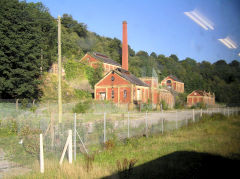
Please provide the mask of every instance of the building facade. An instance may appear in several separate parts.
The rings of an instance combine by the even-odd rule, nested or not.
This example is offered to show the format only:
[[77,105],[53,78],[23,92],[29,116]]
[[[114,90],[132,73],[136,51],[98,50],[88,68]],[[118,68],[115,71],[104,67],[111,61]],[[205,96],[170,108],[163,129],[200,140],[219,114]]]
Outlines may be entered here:
[[[168,90],[159,89],[158,79],[150,77],[138,78],[132,74],[128,70],[128,56],[127,33],[127,22],[123,20],[123,32],[122,67],[116,62],[104,61],[108,57],[104,58],[97,58],[96,54],[90,55],[92,54],[86,54],[80,61],[90,61],[87,63],[93,67],[96,62],[100,60],[103,64],[105,72],[105,75],[95,86],[94,92],[95,100],[110,100],[117,104],[127,104],[129,105],[145,103],[151,103],[156,106],[160,105],[161,101],[165,101],[171,109],[174,105],[174,98],[170,91]],[[111,63],[111,68],[107,68],[106,65],[110,65]],[[183,89],[184,92],[184,86]]]
[[169,108],[173,108],[175,104],[175,100],[173,94],[168,90],[164,89],[160,89],[159,92],[159,98],[160,104],[162,101],[166,101],[165,102],[168,106]]
[[88,52],[80,61],[81,62],[87,64],[92,67],[95,68],[100,64],[98,63],[102,63],[103,71],[104,69],[104,74],[106,74],[110,71],[121,67],[121,65],[107,56],[103,54],[97,52],[93,52],[93,53]]
[[161,81],[161,85],[164,87],[166,87],[175,91],[179,93],[184,93],[184,83],[176,77],[171,75],[169,76],[168,76]]
[[106,74],[104,78],[99,81],[95,86],[95,99],[98,100],[110,100],[118,104],[132,104],[143,103],[147,103],[149,98],[149,86],[127,71],[123,69],[119,68],[116,69],[111,71]]
[[187,105],[189,106],[193,106],[199,104],[197,103],[201,103],[212,106],[215,105],[215,96],[214,92],[212,95],[209,91],[209,93],[201,90],[196,90],[194,91],[187,96]]

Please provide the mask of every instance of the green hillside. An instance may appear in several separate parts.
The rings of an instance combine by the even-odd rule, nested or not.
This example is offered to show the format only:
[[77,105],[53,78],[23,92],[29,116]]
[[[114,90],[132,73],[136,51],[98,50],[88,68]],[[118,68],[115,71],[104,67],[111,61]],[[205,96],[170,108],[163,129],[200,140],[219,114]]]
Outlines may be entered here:
[[[0,98],[10,99],[23,98],[29,98],[33,99],[41,98],[42,93],[39,85],[43,82],[40,77],[42,74],[40,68],[46,73],[49,69],[50,65],[57,59],[57,21],[50,14],[46,6],[40,3],[27,3],[23,1],[14,0],[10,1],[4,0],[0,0],[0,19],[2,23],[0,25]],[[180,59],[174,54],[168,57],[162,54],[157,54],[153,52],[150,54],[144,51],[135,52],[129,44],[129,68],[132,73],[139,77],[152,75],[152,69],[154,68],[160,80],[170,74],[176,76],[185,83],[185,89],[187,93],[197,89],[207,90],[215,93],[216,97],[216,101],[231,104],[237,104],[240,100],[240,67],[239,62],[235,60],[228,64],[222,59],[212,64],[206,61],[198,62],[192,58]],[[103,37],[94,32],[89,31],[86,24],[74,20],[71,15],[63,14],[61,19],[62,27],[62,54],[65,60],[63,64],[67,65],[69,60],[79,61],[86,52],[99,52],[107,55],[117,62],[121,63],[121,40],[114,38]],[[76,69],[73,68],[68,70],[69,74]]]

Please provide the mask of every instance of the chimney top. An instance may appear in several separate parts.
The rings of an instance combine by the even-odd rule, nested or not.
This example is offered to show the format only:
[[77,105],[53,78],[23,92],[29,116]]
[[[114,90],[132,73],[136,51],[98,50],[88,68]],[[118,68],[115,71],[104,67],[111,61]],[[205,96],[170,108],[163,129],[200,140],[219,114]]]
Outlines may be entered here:
[[125,20],[124,19],[123,24],[127,24],[127,21]]

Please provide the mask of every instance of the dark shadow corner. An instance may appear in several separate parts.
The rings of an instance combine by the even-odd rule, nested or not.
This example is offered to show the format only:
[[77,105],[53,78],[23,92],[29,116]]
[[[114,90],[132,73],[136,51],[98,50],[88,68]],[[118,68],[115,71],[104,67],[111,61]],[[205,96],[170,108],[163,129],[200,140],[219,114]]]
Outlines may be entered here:
[[135,167],[131,170],[127,170],[116,173],[110,176],[104,177],[104,179],[131,178],[137,178],[135,179],[144,178],[176,178],[220,178],[240,178],[240,174],[239,170],[240,164],[239,156],[235,156],[236,160],[226,158],[219,156],[206,153],[201,153],[185,151],[178,151],[143,164],[139,166]]

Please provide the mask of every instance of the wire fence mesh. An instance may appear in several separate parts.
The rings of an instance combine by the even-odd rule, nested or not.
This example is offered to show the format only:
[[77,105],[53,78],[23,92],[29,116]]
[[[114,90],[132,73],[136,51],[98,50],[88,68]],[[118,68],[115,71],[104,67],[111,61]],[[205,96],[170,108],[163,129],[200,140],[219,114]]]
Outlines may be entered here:
[[178,129],[191,123],[198,122],[203,114],[221,113],[227,116],[233,115],[239,113],[239,108],[228,107],[226,108],[213,108],[204,110],[200,109],[183,110],[152,112],[132,112],[110,113],[89,113],[83,114],[63,113],[63,123],[58,123],[58,114],[55,112],[44,111],[46,112],[36,112],[21,110],[13,110],[10,112],[0,109],[0,127],[1,131],[0,150],[0,177],[5,173],[13,173],[12,170],[28,171],[35,167],[39,167],[39,134],[43,133],[43,139],[44,157],[53,160],[59,161],[68,137],[68,131],[72,129],[73,135],[73,155],[75,160],[77,155],[90,152],[97,146],[103,145],[110,140],[121,140],[132,137],[139,136],[147,136],[160,133],[159,134]]

